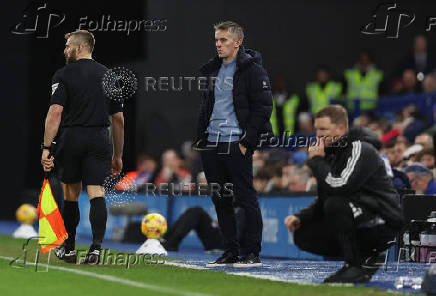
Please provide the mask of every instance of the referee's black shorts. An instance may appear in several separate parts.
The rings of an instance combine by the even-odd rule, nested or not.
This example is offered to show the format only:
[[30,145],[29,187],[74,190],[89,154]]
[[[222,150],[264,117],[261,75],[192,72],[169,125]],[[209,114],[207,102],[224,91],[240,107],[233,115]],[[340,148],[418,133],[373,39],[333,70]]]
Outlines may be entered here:
[[58,139],[58,147],[55,158],[56,164],[58,166],[61,182],[68,184],[82,182],[83,185],[99,185],[103,186],[106,179],[110,174],[112,156],[113,150],[108,128],[104,127],[70,127],[63,128]]

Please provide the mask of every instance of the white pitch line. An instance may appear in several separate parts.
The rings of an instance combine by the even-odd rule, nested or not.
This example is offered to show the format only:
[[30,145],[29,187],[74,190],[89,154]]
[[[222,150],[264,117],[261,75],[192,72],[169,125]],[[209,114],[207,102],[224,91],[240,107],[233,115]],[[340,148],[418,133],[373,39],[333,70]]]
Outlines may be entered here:
[[210,270],[209,268],[201,266],[190,264],[180,263],[174,262],[170,262],[168,261],[163,264],[165,265],[174,266],[184,268],[199,270]]
[[[177,295],[192,296],[209,296],[212,294],[208,294],[189,292],[184,292],[179,290],[157,286],[153,285],[121,278],[110,275],[106,275],[87,271],[72,268],[68,268],[60,266],[56,266],[39,263],[38,262],[38,266],[64,271],[86,276],[92,277],[111,282],[115,282],[123,284],[129,286],[147,289],[159,292],[173,294]],[[0,256],[0,259],[8,260],[12,260],[17,259],[12,257]],[[35,265],[33,262],[29,263],[26,262],[26,264]]]

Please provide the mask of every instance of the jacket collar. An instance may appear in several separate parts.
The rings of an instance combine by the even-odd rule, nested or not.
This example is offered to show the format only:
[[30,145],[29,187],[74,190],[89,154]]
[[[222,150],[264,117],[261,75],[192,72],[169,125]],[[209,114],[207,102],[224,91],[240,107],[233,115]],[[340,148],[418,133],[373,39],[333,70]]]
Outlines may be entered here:
[[[251,64],[253,61],[254,63],[254,58],[246,52],[245,48],[241,45],[238,51],[238,53],[236,59],[236,67],[241,70],[245,68]],[[212,73],[220,68],[222,63],[222,58],[220,58],[217,54],[215,57],[211,59],[205,64],[200,68],[200,72],[204,75],[206,75]]]

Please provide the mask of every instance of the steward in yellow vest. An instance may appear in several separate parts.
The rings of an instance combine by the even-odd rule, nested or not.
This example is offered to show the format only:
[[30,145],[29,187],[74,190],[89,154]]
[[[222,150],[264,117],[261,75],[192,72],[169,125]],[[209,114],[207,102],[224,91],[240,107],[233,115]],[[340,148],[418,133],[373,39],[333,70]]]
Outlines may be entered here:
[[306,94],[308,101],[310,105],[310,113],[315,114],[323,108],[330,104],[330,100],[335,99],[339,99],[341,95],[342,91],[342,87],[341,83],[330,80],[330,73],[327,67],[319,67],[317,71],[317,81],[307,83],[306,88]]
[[360,99],[360,110],[363,111],[371,110],[376,108],[379,95],[379,86],[383,79],[383,72],[377,68],[372,64],[368,52],[362,51],[359,56],[359,62],[351,69],[345,69],[344,76],[347,86],[346,92],[347,106],[350,110],[354,110],[354,99]]

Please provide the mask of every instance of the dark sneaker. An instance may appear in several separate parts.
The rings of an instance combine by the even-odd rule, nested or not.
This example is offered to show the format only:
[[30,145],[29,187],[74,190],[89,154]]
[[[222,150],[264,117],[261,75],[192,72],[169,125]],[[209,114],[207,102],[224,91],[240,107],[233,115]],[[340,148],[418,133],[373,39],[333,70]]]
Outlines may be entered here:
[[346,264],[342,268],[335,273],[324,280],[324,283],[365,283],[369,282],[371,278],[373,273],[361,267],[353,266]]
[[214,261],[207,264],[206,263],[206,267],[228,266],[231,266],[239,260],[238,256],[229,251],[225,251],[223,255],[218,258]]
[[362,268],[366,271],[369,276],[371,277],[377,272],[380,267],[380,266],[384,264],[383,254],[376,253],[371,256],[365,259],[362,264]]
[[77,260],[77,254],[75,250],[70,250],[72,251],[65,252],[64,257],[63,255],[63,260],[68,263],[72,263],[76,264]]
[[92,245],[91,247],[82,263],[82,264],[97,265],[99,264],[100,258],[100,248],[94,248]]
[[262,264],[258,255],[251,253],[246,256],[244,256],[237,262],[233,264],[233,267],[241,268],[260,267],[262,266]]
[[54,252],[57,257],[62,260],[63,260],[68,263],[76,263],[77,259],[77,254],[73,247],[69,247],[64,244],[61,245],[55,248]]
[[328,277],[325,280],[324,278],[324,283],[329,283],[333,281],[331,280],[335,280],[333,279],[341,274],[351,266],[347,263],[345,263],[340,269],[333,274]]
[[166,251],[172,251],[177,252],[178,250],[178,246],[174,245],[172,245],[172,244],[168,242],[168,240],[161,238],[159,239],[158,239],[163,247],[164,247]]
[[63,245],[60,245],[54,249],[54,252],[57,257],[62,260],[63,260],[63,258],[65,254],[65,244],[61,244]]

